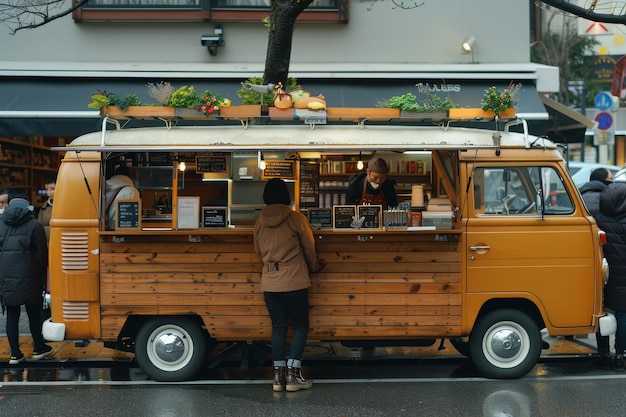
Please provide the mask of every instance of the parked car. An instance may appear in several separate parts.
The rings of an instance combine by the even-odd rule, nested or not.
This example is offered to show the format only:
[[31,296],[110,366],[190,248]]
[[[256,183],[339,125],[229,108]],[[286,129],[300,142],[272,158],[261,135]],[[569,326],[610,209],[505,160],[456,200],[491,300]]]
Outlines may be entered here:
[[[598,163],[590,163],[586,162],[570,161],[568,164],[569,171],[571,176],[574,181],[576,186],[580,188],[584,184],[589,181],[589,179],[591,172],[598,168],[605,168],[611,172],[614,179],[619,171],[623,168],[618,166]],[[624,174],[621,181],[626,181],[626,174]]]

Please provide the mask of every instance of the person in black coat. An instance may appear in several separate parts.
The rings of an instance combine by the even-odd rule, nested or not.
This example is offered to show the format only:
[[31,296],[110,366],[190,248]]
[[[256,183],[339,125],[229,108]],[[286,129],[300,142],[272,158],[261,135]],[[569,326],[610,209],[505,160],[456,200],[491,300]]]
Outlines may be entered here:
[[[600,195],[612,181],[612,174],[608,169],[600,167],[593,170],[590,175],[589,181],[579,188],[580,192],[586,207],[594,218],[600,213]],[[601,367],[610,369],[614,363],[610,353],[609,340],[609,336],[603,336],[597,331],[596,336],[597,349],[600,356],[596,363]]]
[[615,337],[615,355],[613,367],[616,371],[624,371],[624,352],[626,348],[626,183],[612,183],[607,186],[600,196],[599,213],[596,217],[597,225],[606,233],[607,242],[603,247],[604,254],[609,264],[609,278],[604,290],[604,302],[606,308],[614,311],[617,321],[617,331]]
[[347,204],[367,204],[382,205],[384,210],[398,205],[397,195],[394,187],[397,182],[387,179],[389,170],[386,162],[384,159],[376,157],[369,161],[366,171],[352,175],[349,179],[349,185],[347,191]]
[[6,331],[11,349],[10,365],[18,364],[24,360],[24,354],[20,351],[19,340],[19,321],[21,310],[21,305],[25,305],[29,321],[30,330],[33,340],[33,351],[32,360],[38,360],[50,356],[54,350],[45,344],[42,332],[42,317],[43,295],[46,284],[46,276],[48,260],[48,251],[46,235],[43,226],[39,223],[25,194],[21,192],[9,192],[9,204],[3,212],[0,218],[0,298],[2,306],[2,311],[7,313],[6,326]]
[[579,190],[586,206],[592,216],[596,216],[599,212],[599,198],[601,193],[607,186],[607,185],[612,183],[612,175],[609,170],[602,168],[597,168],[591,173],[589,182],[585,183]]

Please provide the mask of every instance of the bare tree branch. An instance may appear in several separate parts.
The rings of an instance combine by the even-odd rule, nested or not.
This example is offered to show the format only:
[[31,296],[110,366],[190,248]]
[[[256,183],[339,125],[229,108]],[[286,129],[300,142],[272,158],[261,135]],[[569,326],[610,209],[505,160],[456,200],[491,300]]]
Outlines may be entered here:
[[82,0],[67,9],[56,12],[64,6],[65,0],[9,0],[0,2],[0,22],[9,28],[9,33],[12,35],[16,34],[18,30],[36,28],[67,15],[87,4],[89,0]]
[[[621,24],[626,24],[626,14],[601,13],[597,13],[598,5],[598,1],[591,2],[589,8],[579,7],[575,1],[559,0],[535,0],[535,4],[543,3],[576,16],[593,21],[597,22]],[[611,6],[607,10],[612,11],[616,10],[616,2],[612,2]],[[621,12],[625,11],[622,8]]]

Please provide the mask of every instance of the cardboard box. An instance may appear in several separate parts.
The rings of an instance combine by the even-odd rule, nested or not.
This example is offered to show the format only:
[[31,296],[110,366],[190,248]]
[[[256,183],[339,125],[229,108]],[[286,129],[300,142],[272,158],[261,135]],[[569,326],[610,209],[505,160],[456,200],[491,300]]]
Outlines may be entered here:
[[445,198],[433,198],[428,201],[427,210],[430,212],[435,212],[450,211],[451,209],[451,203],[449,199]]

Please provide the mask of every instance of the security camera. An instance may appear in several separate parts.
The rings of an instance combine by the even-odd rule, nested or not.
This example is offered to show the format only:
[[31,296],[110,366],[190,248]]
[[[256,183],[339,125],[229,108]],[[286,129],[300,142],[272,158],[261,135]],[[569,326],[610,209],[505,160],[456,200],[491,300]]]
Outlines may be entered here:
[[221,25],[217,25],[214,29],[214,34],[210,35],[201,35],[201,45],[207,47],[211,56],[216,56],[218,47],[223,47],[225,43],[223,37],[223,30]]
[[221,35],[205,35],[201,36],[201,42],[202,46],[211,47],[223,46],[224,44],[224,40],[223,40]]

